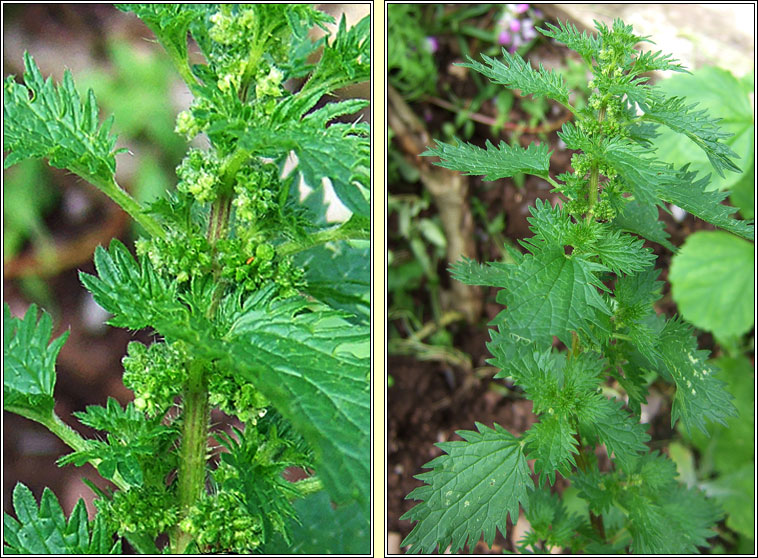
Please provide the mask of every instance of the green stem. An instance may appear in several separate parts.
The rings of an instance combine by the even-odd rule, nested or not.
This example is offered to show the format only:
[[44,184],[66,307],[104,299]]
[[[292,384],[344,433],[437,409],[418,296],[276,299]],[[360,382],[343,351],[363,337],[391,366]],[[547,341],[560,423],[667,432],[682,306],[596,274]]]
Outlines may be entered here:
[[84,170],[76,168],[71,168],[75,173],[82,178],[93,185],[107,195],[125,211],[152,236],[157,237],[164,237],[165,233],[161,225],[154,219],[145,213],[139,203],[117,184],[114,177],[107,181],[95,176],[90,175]]
[[[586,219],[589,224],[593,217],[593,208],[597,201],[599,185],[599,170],[597,163],[593,163],[590,176],[588,199],[589,206]],[[605,106],[599,108],[597,118],[598,122],[603,122],[605,115]]]
[[338,226],[309,235],[306,239],[286,242],[276,248],[277,254],[281,256],[289,255],[306,250],[314,246],[332,241],[345,240],[371,240],[370,231],[363,230]]
[[[5,405],[4,410],[14,413],[43,425],[60,439],[68,446],[75,451],[84,451],[88,448],[87,443],[88,441],[77,432],[61,420],[59,416],[53,411],[47,412],[42,412],[24,407],[18,407],[10,405]],[[128,490],[129,486],[120,476],[117,472],[116,476],[110,480],[122,490]],[[95,467],[101,462],[101,459],[94,459],[89,462]]]
[[551,184],[555,189],[559,190],[561,189],[561,185],[549,176],[545,176],[535,175]]
[[[204,363],[193,362],[188,367],[188,378],[184,387],[182,440],[180,448],[178,478],[178,500],[182,516],[187,516],[191,507],[203,494],[205,483],[209,409],[208,392],[204,372]],[[172,542],[172,553],[183,553],[193,538],[177,526]]]

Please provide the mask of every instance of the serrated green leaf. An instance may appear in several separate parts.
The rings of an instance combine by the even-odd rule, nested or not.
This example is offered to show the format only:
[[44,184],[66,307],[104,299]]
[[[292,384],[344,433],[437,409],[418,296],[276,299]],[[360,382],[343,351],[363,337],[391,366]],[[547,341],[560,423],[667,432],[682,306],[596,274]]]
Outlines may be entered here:
[[529,451],[528,458],[535,459],[534,468],[540,479],[547,478],[551,486],[554,484],[556,471],[565,477],[569,475],[572,465],[576,465],[574,454],[577,453],[578,441],[574,438],[575,433],[566,417],[558,414],[545,414],[538,423],[534,424],[525,435],[526,444]]
[[178,321],[187,314],[186,308],[177,301],[176,283],[168,284],[158,276],[147,258],[142,259],[142,265],[138,266],[126,246],[117,239],[112,239],[108,250],[98,246],[95,251],[94,261],[98,277],[80,272],[80,280],[91,293],[98,304],[114,316],[107,321],[111,325],[137,330],[149,326],[156,316],[177,315],[174,319]]
[[696,104],[686,105],[685,99],[678,97],[671,97],[659,103],[649,105],[646,109],[644,119],[665,125],[676,132],[684,134],[705,152],[711,164],[720,176],[724,177],[724,169],[739,173],[741,169],[730,159],[738,156],[723,140],[731,136],[733,134],[723,132],[717,124],[721,120],[709,118],[706,110],[695,111]]
[[305,291],[315,298],[334,308],[351,313],[359,323],[368,324],[370,320],[370,272],[369,241],[344,242],[333,242],[304,251],[295,256],[295,264],[301,266],[305,269],[307,284]]
[[529,491],[529,496],[524,506],[524,514],[530,525],[530,531],[518,543],[534,549],[543,544],[545,549],[553,547],[570,547],[572,539],[582,524],[582,518],[576,514],[570,514],[560,497],[557,493],[553,493],[546,487],[540,487]]
[[614,399],[610,400],[602,398],[601,405],[601,413],[593,423],[589,426],[594,429],[600,441],[605,444],[609,456],[613,456],[620,465],[625,468],[640,454],[649,451],[645,443],[650,440],[650,436],[646,433],[647,427],[639,422],[622,409],[622,404]]
[[421,156],[440,156],[440,161],[433,164],[446,168],[463,172],[467,175],[483,175],[485,180],[495,180],[506,177],[510,177],[520,173],[525,173],[545,177],[549,174],[550,153],[547,144],[531,144],[525,149],[518,146],[510,146],[502,141],[496,148],[488,139],[485,149],[466,143],[446,144],[436,140],[436,147],[430,147]]
[[550,343],[554,335],[566,344],[571,346],[571,331],[582,332],[592,336],[592,327],[604,328],[598,314],[610,315],[611,311],[597,290],[607,290],[594,273],[606,269],[579,256],[568,256],[560,246],[545,246],[540,248],[530,247],[535,253],[526,255],[521,264],[514,268],[507,290],[500,290],[496,300],[508,307],[493,320],[495,324],[507,323],[510,330],[522,337],[542,343]]
[[55,362],[58,354],[70,332],[66,332],[51,342],[52,320],[44,311],[37,322],[37,305],[31,305],[23,318],[12,317],[8,304],[4,303],[3,327],[4,331],[4,368],[3,372],[4,394],[4,409],[28,416],[29,413],[39,414],[52,413],[54,405],[53,393],[56,379]]
[[145,462],[168,448],[178,434],[177,429],[161,424],[162,417],[158,416],[149,420],[130,403],[123,410],[115,398],[109,397],[105,407],[94,405],[87,406],[86,411],[73,413],[81,423],[94,429],[108,432],[107,441],[87,439],[84,449],[77,450],[58,459],[58,466],[72,464],[79,466],[90,463],[97,467],[98,471],[104,478],[112,479],[117,471],[124,482],[130,486],[143,486],[143,467],[140,461]]
[[337,555],[346,554],[370,554],[370,526],[355,504],[334,509],[326,493],[321,492],[295,502],[294,506],[297,511],[299,522],[292,524],[292,543],[288,544],[279,536],[271,543],[267,543],[263,551],[267,554],[301,554],[308,555],[331,554]]
[[451,265],[449,269],[451,276],[456,280],[469,285],[504,287],[508,285],[512,265],[496,262],[479,263],[464,256],[458,261]]
[[304,87],[304,92],[314,85],[321,88],[326,86],[330,91],[356,83],[370,80],[371,40],[371,19],[367,16],[348,29],[344,15],[338,25],[338,29],[332,40],[325,45],[321,58],[309,81]]
[[502,49],[503,63],[482,53],[483,64],[467,56],[468,62],[460,65],[474,70],[486,76],[494,83],[520,90],[522,95],[531,95],[536,98],[543,97],[548,97],[557,101],[564,105],[569,105],[569,93],[561,75],[552,70],[548,71],[540,64],[538,69],[533,69],[519,54],[511,54],[504,48]]
[[5,167],[27,158],[47,158],[52,166],[70,170],[84,178],[95,177],[106,183],[111,183],[115,172],[115,136],[109,136],[112,119],[107,120],[101,127],[98,118],[98,110],[92,90],[82,99],[76,89],[70,72],[65,72],[62,84],[55,86],[49,78],[45,81],[30,54],[25,53],[24,85],[18,84],[11,75],[5,80],[4,117],[4,146],[10,153],[5,161]]
[[754,246],[741,238],[719,231],[705,232],[701,231],[689,236],[680,250],[673,258],[669,274],[673,297],[683,317],[701,329],[713,332],[718,337],[725,337],[747,333],[753,327],[754,319],[752,304],[754,297],[755,273]]
[[669,240],[669,235],[665,230],[665,224],[658,219],[659,212],[655,204],[649,204],[641,202],[638,200],[634,200],[625,204],[623,212],[616,217],[612,224],[622,230],[637,234],[650,241],[655,242],[665,247],[671,251],[676,253],[677,249]]
[[706,434],[706,421],[714,421],[725,425],[727,417],[736,416],[736,411],[732,402],[732,396],[726,391],[724,383],[714,377],[714,369],[705,362],[709,352],[697,350],[697,344],[692,332],[692,328],[677,317],[667,322],[659,338],[658,348],[667,373],[672,377],[677,386],[677,390],[672,409],[672,426],[679,418],[689,433],[695,426]]
[[[697,103],[697,109],[706,109],[711,116],[724,119],[717,123],[719,128],[730,136],[720,140],[736,153],[739,157],[736,162],[742,169],[742,173],[727,173],[723,176],[712,176],[708,189],[727,190],[734,190],[736,182],[746,178],[750,183],[750,192],[754,191],[753,172],[749,170],[754,164],[754,111],[750,101],[753,84],[752,76],[749,77],[749,85],[742,83],[726,69],[706,66],[698,69],[690,75],[678,75],[659,81],[655,86],[661,91],[668,95],[683,97],[687,103]],[[659,157],[678,168],[689,163],[690,169],[701,175],[711,174],[713,167],[706,154],[695,142],[684,138],[678,133],[666,127],[661,127],[659,136],[652,140]]]
[[590,510],[597,514],[601,514],[607,512],[612,506],[618,483],[617,475],[614,473],[600,473],[596,464],[591,466],[585,471],[577,468],[574,473],[570,478],[573,487],[579,490],[580,496],[587,501]]
[[599,237],[586,252],[598,256],[600,263],[618,275],[623,274],[628,275],[643,271],[654,263],[656,258],[651,249],[643,247],[644,242],[629,235],[604,227],[603,233]]
[[564,44],[570,49],[575,51],[581,55],[588,64],[592,63],[592,58],[601,50],[601,41],[595,36],[584,31],[580,33],[572,23],[558,21],[558,26],[545,22],[546,29],[536,29],[545,36],[550,37]]
[[670,171],[669,167],[655,160],[650,149],[637,144],[625,139],[615,138],[603,143],[603,152],[602,159],[608,165],[615,169],[625,182],[629,185],[634,196],[640,203],[652,205],[659,204],[659,199],[661,175]]
[[752,221],[737,220],[729,216],[737,210],[721,203],[727,196],[727,192],[707,191],[709,181],[707,176],[697,180],[694,172],[688,172],[686,166],[679,173],[669,172],[664,174],[660,177],[661,185],[658,197],[667,202],[672,203],[705,221],[748,240],[754,241],[754,226]]
[[369,129],[365,123],[346,124],[336,123],[325,127],[316,116],[311,121],[307,116],[302,122],[293,124],[253,126],[249,127],[241,138],[241,146],[259,155],[284,159],[292,150],[298,159],[294,171],[300,172],[307,185],[314,190],[308,196],[314,196],[320,204],[324,203],[324,179],[329,181],[338,197],[353,213],[368,217],[370,206],[368,199],[368,173],[370,154]]
[[93,523],[88,523],[87,513],[83,500],[78,501],[69,519],[66,519],[56,497],[48,488],[44,488],[39,508],[31,491],[23,484],[17,483],[13,492],[13,505],[18,519],[14,519],[8,513],[4,514],[4,543],[3,551],[9,554],[25,554],[29,555],[50,554],[114,554],[121,553],[121,541],[113,541],[113,532],[106,530],[105,522],[98,516]]
[[706,547],[708,538],[717,535],[713,528],[722,515],[720,510],[699,491],[675,484],[671,489],[659,491],[654,498],[637,500],[634,507],[630,511],[630,522],[629,529],[633,538],[631,550],[635,553],[648,555],[659,554],[698,554],[698,547]]
[[370,361],[368,352],[362,349],[369,343],[369,328],[348,323],[339,313],[320,307],[308,312],[308,305],[299,299],[257,307],[250,305],[234,323],[226,336],[224,358],[235,364],[314,447],[317,454],[317,471],[333,498],[339,503],[358,501],[368,517],[370,478],[370,400],[369,381]]
[[491,429],[480,423],[476,423],[477,431],[457,431],[464,440],[437,444],[446,453],[423,466],[432,470],[415,477],[427,483],[408,494],[407,499],[423,500],[400,518],[419,522],[401,544],[410,546],[410,553],[431,553],[437,546],[442,552],[451,544],[451,552],[455,553],[468,543],[472,548],[482,535],[490,546],[497,530],[504,534],[508,514],[514,521],[518,516],[520,502],[524,502],[527,496],[527,487],[533,486],[529,469],[518,439],[497,424]]

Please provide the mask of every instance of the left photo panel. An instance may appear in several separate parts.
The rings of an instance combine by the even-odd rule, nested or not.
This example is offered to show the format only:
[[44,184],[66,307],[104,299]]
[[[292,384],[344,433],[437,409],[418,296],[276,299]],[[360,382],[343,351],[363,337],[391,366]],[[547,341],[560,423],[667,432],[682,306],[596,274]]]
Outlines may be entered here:
[[3,186],[3,464],[4,554],[372,554],[371,161],[372,2],[340,4],[3,4],[4,154]]

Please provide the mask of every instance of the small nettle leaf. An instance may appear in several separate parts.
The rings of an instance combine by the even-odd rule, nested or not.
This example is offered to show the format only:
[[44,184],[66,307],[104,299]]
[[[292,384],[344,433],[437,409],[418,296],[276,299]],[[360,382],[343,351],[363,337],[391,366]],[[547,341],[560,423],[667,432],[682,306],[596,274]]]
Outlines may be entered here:
[[658,219],[659,211],[655,204],[648,204],[635,199],[625,204],[622,211],[613,221],[612,225],[622,230],[636,234],[646,239],[661,245],[673,252],[677,252],[677,248],[669,241],[669,235],[665,230],[665,226],[663,222]]
[[49,77],[46,81],[32,57],[25,52],[24,85],[17,83],[12,76],[6,77],[4,91],[4,148],[10,152],[4,163],[5,168],[27,158],[47,158],[52,166],[69,170],[85,178],[94,177],[105,183],[112,182],[115,171],[115,136],[110,135],[112,117],[100,125],[98,118],[98,109],[92,90],[83,99],[76,90],[70,71],[65,72],[62,84],[56,86]]
[[8,304],[4,303],[3,313],[4,347],[3,379],[4,385],[4,408],[20,412],[24,411],[38,413],[52,412],[54,405],[53,393],[56,379],[55,362],[58,354],[68,336],[68,331],[51,341],[52,329],[52,319],[45,311],[37,321],[37,305],[31,305],[22,319],[12,316]]
[[496,148],[488,139],[485,149],[466,143],[447,144],[437,141],[436,147],[430,147],[421,156],[440,156],[440,161],[433,164],[446,168],[463,172],[468,175],[483,175],[485,180],[495,180],[506,177],[511,177],[519,173],[526,173],[547,177],[549,173],[550,153],[547,144],[532,144],[525,149],[518,146],[510,146],[502,141]]
[[650,440],[650,436],[646,433],[647,427],[622,409],[622,404],[614,399],[610,400],[603,398],[597,400],[600,408],[599,414],[589,427],[594,429],[600,442],[605,443],[609,456],[613,456],[624,469],[641,453],[645,453],[648,449],[645,443]]
[[553,493],[546,487],[539,487],[529,491],[529,496],[524,505],[524,514],[530,525],[531,529],[518,543],[524,547],[523,553],[529,553],[537,548],[565,547],[569,545],[577,530],[585,522],[580,515],[569,512],[557,493]]
[[526,500],[528,487],[533,486],[528,465],[518,439],[497,424],[491,429],[480,423],[476,423],[477,431],[457,431],[464,441],[443,442],[437,445],[446,453],[424,465],[430,470],[415,477],[427,483],[408,494],[407,499],[423,500],[400,518],[419,522],[400,545],[410,545],[409,552],[429,554],[436,548],[443,552],[450,544],[450,552],[456,553],[467,544],[472,548],[483,535],[486,542],[491,546],[497,529],[504,534],[508,515],[514,523],[519,514],[519,503]]
[[101,515],[96,516],[94,522],[89,522],[86,507],[83,500],[79,500],[67,520],[57,499],[50,489],[45,488],[38,506],[30,489],[18,482],[13,491],[13,505],[18,519],[4,513],[4,553],[33,555],[48,554],[121,554],[121,540],[113,541],[113,531],[109,529]]
[[737,220],[730,216],[738,209],[720,203],[728,196],[728,192],[706,191],[709,181],[708,176],[696,180],[695,172],[689,172],[686,165],[678,173],[673,171],[666,173],[659,177],[662,184],[659,193],[661,200],[671,203],[709,223],[748,240],[754,241],[754,225],[752,220]]
[[505,264],[498,262],[479,263],[464,256],[461,259],[450,266],[450,274],[456,280],[469,285],[483,286],[506,287],[508,283],[512,266],[511,264]]
[[95,251],[94,262],[99,277],[80,272],[80,280],[91,293],[98,304],[114,316],[107,321],[110,325],[130,328],[136,330],[149,326],[156,316],[165,316],[171,314],[186,314],[186,309],[177,299],[176,283],[167,283],[159,277],[148,258],[143,258],[139,265],[124,244],[114,238],[107,250],[99,246]]
[[588,64],[592,64],[592,59],[596,53],[600,52],[601,42],[596,35],[589,34],[585,31],[579,32],[577,28],[572,23],[559,21],[557,26],[545,21],[545,29],[537,28],[544,35],[564,44],[570,49],[580,54]]
[[648,51],[640,53],[634,63],[631,71],[636,75],[642,74],[653,71],[671,71],[689,73],[671,54],[663,54],[660,50],[656,52]]
[[677,388],[672,409],[672,426],[679,418],[689,433],[695,427],[707,434],[706,421],[714,421],[726,426],[726,418],[738,415],[732,402],[733,396],[726,391],[724,383],[714,377],[715,369],[705,361],[709,355],[707,351],[697,350],[697,341],[693,334],[693,328],[678,318],[668,320],[659,337],[658,350],[662,356],[662,362],[667,372],[676,384]]
[[668,483],[662,486],[646,486],[646,481],[650,475],[640,474],[627,490],[619,492],[619,502],[628,512],[628,528],[632,537],[631,552],[648,555],[681,553],[692,554],[699,552],[698,547],[706,546],[707,539],[715,534],[712,527],[721,518],[722,513],[715,504],[696,488],[688,488],[675,482]]
[[609,226],[604,226],[598,239],[591,246],[581,251],[597,256],[602,264],[617,275],[628,275],[643,271],[653,265],[656,258],[651,249],[643,247],[644,242],[629,235],[616,231],[611,230]]
[[553,70],[548,71],[540,64],[538,69],[534,69],[518,54],[511,54],[503,47],[502,52],[504,62],[482,54],[485,65],[468,57],[469,63],[458,64],[464,67],[470,68],[486,76],[494,83],[504,85],[510,88],[520,90],[522,95],[531,95],[535,97],[548,97],[556,100],[567,106],[569,102],[569,93],[561,75]]
[[337,32],[331,41],[326,44],[318,64],[308,82],[304,87],[306,91],[312,87],[323,87],[327,85],[330,91],[352,84],[370,80],[371,39],[370,41],[371,21],[369,16],[365,17],[348,29],[344,15],[339,23]]
[[124,482],[131,486],[142,486],[144,478],[144,468],[141,462],[146,462],[154,456],[166,450],[178,433],[177,429],[161,424],[161,416],[149,420],[130,403],[124,408],[113,398],[109,396],[106,407],[94,405],[87,406],[86,411],[73,413],[81,423],[92,428],[107,432],[107,442],[100,440],[87,440],[85,448],[63,456],[58,461],[58,465],[72,464],[79,466],[92,462],[104,478],[112,479],[117,470]]
[[576,465],[574,456],[577,452],[578,443],[575,437],[575,432],[564,415],[546,413],[538,423],[534,424],[525,435],[529,459],[535,459],[534,468],[540,479],[540,483],[545,476],[552,487],[554,483],[556,471],[566,478],[570,473],[571,467]]
[[570,478],[571,483],[579,492],[579,496],[586,500],[590,509],[597,514],[605,513],[610,509],[613,504],[618,486],[620,482],[616,473],[601,473],[595,464],[594,464],[586,470],[576,469],[574,473]]

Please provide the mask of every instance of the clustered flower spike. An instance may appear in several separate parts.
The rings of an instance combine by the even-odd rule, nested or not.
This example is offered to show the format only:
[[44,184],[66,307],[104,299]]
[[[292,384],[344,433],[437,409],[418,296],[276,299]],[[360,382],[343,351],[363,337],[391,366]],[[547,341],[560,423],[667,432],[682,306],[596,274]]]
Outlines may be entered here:
[[177,168],[177,176],[179,180],[177,187],[179,191],[191,194],[199,203],[208,203],[216,200],[220,163],[213,152],[208,152],[197,149],[191,149]]

